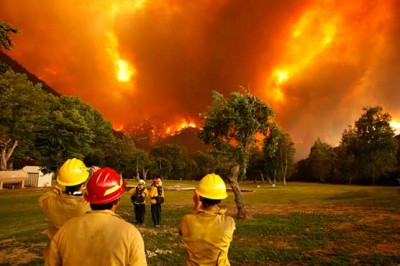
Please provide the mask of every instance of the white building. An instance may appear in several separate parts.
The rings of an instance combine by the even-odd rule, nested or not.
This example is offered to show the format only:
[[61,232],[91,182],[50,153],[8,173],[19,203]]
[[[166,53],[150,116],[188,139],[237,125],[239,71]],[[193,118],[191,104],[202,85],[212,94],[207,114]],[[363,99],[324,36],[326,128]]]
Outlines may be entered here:
[[52,180],[54,173],[52,173],[44,174],[41,170],[39,166],[26,166],[21,169],[26,172],[28,176],[24,186],[41,187],[50,187],[52,184]]

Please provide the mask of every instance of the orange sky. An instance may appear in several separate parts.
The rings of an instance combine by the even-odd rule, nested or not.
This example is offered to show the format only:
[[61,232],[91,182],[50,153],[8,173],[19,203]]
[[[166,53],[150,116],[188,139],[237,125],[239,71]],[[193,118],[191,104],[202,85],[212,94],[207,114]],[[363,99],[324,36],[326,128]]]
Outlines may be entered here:
[[241,86],[249,88],[251,92],[270,104],[276,112],[279,125],[292,135],[297,145],[298,157],[307,156],[311,145],[318,137],[332,145],[337,145],[344,129],[359,117],[363,107],[380,105],[395,118],[400,118],[400,20],[396,11],[400,10],[400,1],[392,0],[370,1],[286,0],[278,1],[256,0],[251,1],[209,0],[188,1],[154,0],[49,1],[1,0],[0,5],[0,19],[19,29],[21,33],[12,36],[16,47],[8,54],[63,95],[79,95],[117,126],[137,123],[146,118],[157,124],[169,126],[187,120],[197,122],[198,113],[203,112],[211,102],[211,90],[217,90],[227,95]]

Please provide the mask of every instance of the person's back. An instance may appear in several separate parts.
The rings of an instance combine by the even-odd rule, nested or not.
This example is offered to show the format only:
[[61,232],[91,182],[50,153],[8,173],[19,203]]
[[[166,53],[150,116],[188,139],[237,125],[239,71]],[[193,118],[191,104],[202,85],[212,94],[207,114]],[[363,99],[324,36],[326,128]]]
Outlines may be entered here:
[[[69,159],[63,163],[58,172],[57,179],[57,184],[55,188],[44,193],[39,199],[38,203],[47,221],[48,228],[46,233],[48,237],[48,243],[44,252],[45,263],[47,266],[49,248],[51,240],[63,224],[73,217],[81,215],[90,210],[90,205],[83,199],[82,192],[82,186],[89,176],[89,171],[81,160],[74,158],[73,159]],[[63,189],[59,186],[64,186],[64,189]]]
[[224,182],[218,175],[211,174],[205,176],[200,182],[199,186],[195,190],[194,198],[195,206],[193,212],[182,217],[179,227],[179,234],[181,235],[186,254],[186,265],[230,265],[228,258],[228,252],[233,236],[234,231],[236,228],[234,218],[225,215],[225,210],[221,210],[218,206],[222,199],[227,198],[226,188]]
[[235,223],[233,218],[225,215],[223,211],[217,209],[213,211],[201,210],[184,216],[181,221],[180,231],[186,252],[187,260],[186,265],[197,265],[191,262],[196,262],[202,265],[229,265],[228,256],[228,252],[235,228]]
[[108,168],[104,168],[99,170],[89,179],[84,199],[90,203],[91,211],[77,217],[72,218],[61,227],[54,237],[51,243],[49,261],[51,265],[83,265],[87,266],[94,265],[147,265],[143,239],[139,231],[131,224],[127,222],[115,213],[115,211],[125,190],[122,178],[115,170]]
[[144,254],[144,243],[140,232],[132,225],[128,223],[119,216],[110,210],[98,210],[91,211],[81,216],[70,219],[59,231],[54,238],[51,246],[50,257],[50,265],[83,265],[87,266],[94,265],[105,265],[109,266],[118,265],[146,265],[145,256],[138,256],[135,254]]
[[54,188],[54,189],[43,194],[39,199],[39,205],[46,218],[48,225],[47,234],[50,240],[64,223],[68,221],[70,218],[81,215],[90,210],[90,205],[83,199],[82,195],[72,195],[65,193],[59,188]]

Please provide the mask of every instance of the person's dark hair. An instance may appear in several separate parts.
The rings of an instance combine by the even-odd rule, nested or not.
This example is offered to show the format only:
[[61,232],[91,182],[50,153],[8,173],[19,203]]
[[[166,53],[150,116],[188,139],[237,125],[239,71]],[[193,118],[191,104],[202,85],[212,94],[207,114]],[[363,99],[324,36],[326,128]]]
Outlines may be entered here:
[[90,203],[90,206],[92,210],[110,210],[113,206],[115,204],[120,200],[118,199],[116,200],[108,203],[100,204],[96,204]]
[[202,197],[201,199],[202,203],[205,207],[210,207],[220,203],[221,201],[222,200],[218,200],[210,199]]
[[75,191],[76,192],[80,191],[81,188],[84,183],[83,181],[83,183],[73,186],[65,186],[65,193],[72,195]]

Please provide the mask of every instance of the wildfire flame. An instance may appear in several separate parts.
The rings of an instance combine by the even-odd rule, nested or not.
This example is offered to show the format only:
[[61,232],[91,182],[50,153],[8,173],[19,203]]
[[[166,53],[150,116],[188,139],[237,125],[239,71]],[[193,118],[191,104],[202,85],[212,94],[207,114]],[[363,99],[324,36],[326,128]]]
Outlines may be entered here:
[[124,125],[120,124],[113,123],[113,128],[115,131],[119,131],[119,132],[124,130]]
[[129,82],[136,71],[134,67],[126,60],[122,59],[118,51],[118,42],[116,37],[114,33],[110,32],[108,35],[109,45],[107,49],[108,55],[109,53],[112,58],[115,66],[115,70],[116,76],[118,81],[123,82]]
[[[110,29],[107,35],[107,39],[106,50],[111,57],[113,61],[117,80],[125,83],[131,81],[132,77],[136,74],[136,68],[126,59],[121,57],[119,49],[118,40],[114,32]],[[144,7],[146,0],[138,0],[136,1],[116,1],[110,9],[110,15],[111,25],[114,24],[115,18],[117,17],[118,13],[122,11],[126,12],[128,11],[133,12],[138,10]]]
[[187,128],[195,128],[197,127],[195,123],[191,121],[187,121],[185,120],[181,122],[176,124],[177,125],[167,127],[165,131],[165,134],[170,135],[180,131]]
[[390,122],[390,126],[395,130],[395,132],[399,133],[400,131],[400,121],[398,120],[393,120]]
[[303,15],[293,28],[292,33],[286,44],[287,48],[282,60],[285,63],[274,69],[270,77],[267,81],[267,88],[272,88],[272,90],[267,90],[266,93],[268,98],[273,100],[274,103],[284,103],[285,99],[284,84],[293,76],[299,73],[315,61],[315,58],[326,49],[327,49],[334,39],[338,22],[338,18],[334,16],[320,16],[325,11],[317,7],[314,9],[310,10]]

